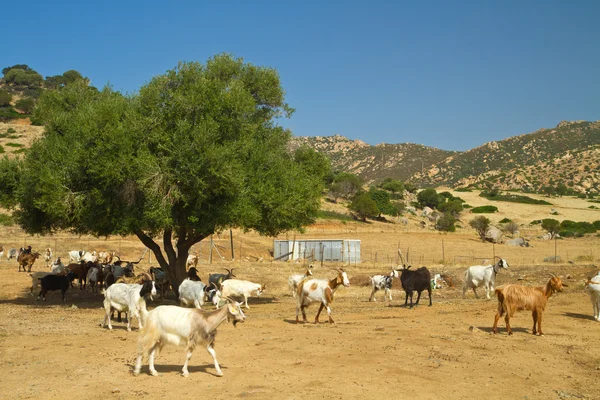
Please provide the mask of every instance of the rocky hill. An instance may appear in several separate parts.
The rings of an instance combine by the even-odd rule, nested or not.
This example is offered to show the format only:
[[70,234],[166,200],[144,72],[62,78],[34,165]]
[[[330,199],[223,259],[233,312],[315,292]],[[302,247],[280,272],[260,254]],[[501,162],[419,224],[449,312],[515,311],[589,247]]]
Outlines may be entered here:
[[327,137],[295,137],[296,145],[305,144],[330,156],[334,169],[351,172],[363,177],[367,183],[376,183],[388,177],[404,180],[410,180],[422,186],[478,187],[493,186],[505,190],[539,191],[545,186],[563,183],[574,191],[600,193],[600,121],[592,122],[583,121],[569,122],[563,121],[555,127],[513,137],[500,141],[491,142],[464,152],[452,152],[415,144],[381,144],[373,146],[358,140],[351,140],[339,135]]

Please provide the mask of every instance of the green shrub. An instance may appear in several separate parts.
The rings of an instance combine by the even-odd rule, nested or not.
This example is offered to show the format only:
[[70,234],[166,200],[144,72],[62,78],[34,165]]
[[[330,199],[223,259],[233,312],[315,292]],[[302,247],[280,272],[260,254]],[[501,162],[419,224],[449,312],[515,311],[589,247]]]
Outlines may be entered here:
[[463,205],[463,209],[468,209],[473,208],[471,205],[464,203]]
[[23,148],[21,148],[12,152],[14,154],[19,154],[27,152],[30,149],[25,148],[24,146]]
[[498,208],[494,206],[488,205],[484,206],[482,206],[473,208],[471,209],[471,213],[493,213],[498,211]]
[[456,229],[455,224],[456,220],[452,214],[448,212],[449,213],[445,213],[437,220],[435,228],[440,231],[455,232]]
[[13,119],[22,118],[22,116],[11,107],[0,107],[0,121],[8,121]]
[[26,98],[18,100],[15,104],[15,107],[20,110],[27,114],[28,114],[32,113],[35,106],[35,103],[33,99],[27,98]]
[[501,223],[505,223],[512,222],[511,219],[507,218],[503,218],[503,219],[498,222]]
[[1,89],[0,90],[0,107],[6,107],[10,106],[10,102],[12,101],[12,94],[11,94],[5,90]]
[[11,134],[16,133],[16,130],[11,127],[9,127],[6,132],[7,134]]
[[542,220],[534,220],[530,222],[530,225],[537,225],[542,223]]
[[317,217],[320,218],[325,219],[329,219],[345,221],[350,221],[354,219],[349,216],[349,215],[333,211],[319,210],[317,213]]
[[539,200],[531,198],[527,196],[512,194],[500,194],[497,189],[493,189],[490,191],[481,191],[480,196],[485,198],[492,199],[496,201],[516,202],[517,203],[532,204],[551,205],[553,204],[543,200]]
[[10,142],[6,143],[6,146],[17,148],[19,148],[23,147],[23,145],[18,143],[17,143]]
[[455,190],[455,191],[460,192],[472,192],[472,189],[466,188],[458,188],[456,189]]
[[5,150],[3,146],[1,144],[0,146],[0,154],[5,153]]

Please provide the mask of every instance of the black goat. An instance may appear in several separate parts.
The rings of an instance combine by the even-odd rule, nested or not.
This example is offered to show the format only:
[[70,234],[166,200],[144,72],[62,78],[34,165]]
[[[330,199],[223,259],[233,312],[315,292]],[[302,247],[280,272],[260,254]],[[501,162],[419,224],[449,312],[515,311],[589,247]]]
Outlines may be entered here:
[[400,278],[403,289],[406,294],[405,306],[407,306],[409,294],[410,296],[410,308],[413,308],[413,292],[417,290],[418,296],[415,305],[418,305],[422,291],[427,289],[429,296],[429,306],[432,306],[431,287],[431,275],[429,271],[426,267],[422,267],[416,270],[408,270],[412,267],[410,266],[402,268]]
[[201,281],[201,279],[198,274],[198,270],[194,267],[192,267],[188,270],[187,274],[188,278],[193,281]]
[[46,295],[48,291],[52,291],[61,290],[62,296],[62,301],[65,302],[66,301],[65,294],[68,289],[71,282],[76,278],[76,274],[70,271],[66,276],[50,274],[40,278],[41,290],[38,296],[37,300],[39,301],[41,297],[46,302]]
[[231,270],[227,269],[225,270],[229,272],[226,274],[210,274],[209,276],[208,285],[206,286],[213,286],[216,288],[220,288],[222,282],[231,278],[236,277],[233,273],[233,267]]

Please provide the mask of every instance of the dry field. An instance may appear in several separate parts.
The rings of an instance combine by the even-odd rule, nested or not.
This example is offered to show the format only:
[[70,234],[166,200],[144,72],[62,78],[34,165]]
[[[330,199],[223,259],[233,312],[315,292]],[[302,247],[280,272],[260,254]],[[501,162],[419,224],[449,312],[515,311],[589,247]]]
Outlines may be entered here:
[[[441,238],[444,242],[446,259],[468,253],[481,257],[492,252],[492,245],[480,243],[471,231],[444,236],[432,231],[393,231],[389,224],[358,225],[322,222],[309,229],[305,237],[340,237],[361,238],[365,263],[347,266],[352,287],[338,289],[332,311],[336,324],[295,324],[295,303],[286,286],[288,274],[302,271],[303,264],[270,262],[268,250],[272,245],[271,239],[234,233],[238,261],[223,262],[215,254],[213,266],[206,263],[206,245],[195,248],[202,253],[201,277],[205,280],[208,274],[233,265],[238,277],[267,284],[267,290],[260,299],[251,299],[246,322],[236,328],[226,322],[219,328],[216,349],[225,377],[216,377],[209,353],[199,347],[191,361],[189,379],[179,376],[184,357],[183,349],[166,347],[155,362],[160,377],[149,377],[146,363],[139,378],[130,374],[136,353],[137,330],[126,332],[124,323],[115,322],[113,331],[100,328],[102,295],[69,290],[66,304],[60,303],[60,292],[49,294],[47,303],[38,303],[28,292],[30,280],[26,273],[18,273],[15,261],[0,263],[0,392],[3,398],[85,399],[174,398],[311,398],[426,398],[471,399],[475,397],[543,399],[580,398],[600,398],[600,323],[593,320],[589,297],[585,294],[582,281],[597,270],[599,237],[559,241],[559,253],[574,258],[591,253],[593,261],[560,264],[530,263],[522,260],[540,260],[554,252],[553,243],[533,241],[534,248],[518,249],[495,245],[495,252],[508,259],[511,268],[498,274],[497,286],[509,282],[540,285],[547,281],[550,271],[562,275],[570,287],[551,298],[543,322],[545,337],[531,335],[531,316],[522,311],[511,321],[516,334],[508,338],[501,321],[501,334],[490,333],[497,302],[476,299],[469,293],[467,299],[461,298],[463,264],[428,263],[433,273],[443,269],[453,278],[455,286],[434,291],[432,307],[403,308],[404,294],[395,281],[392,303],[382,302],[383,293],[378,291],[377,302],[368,303],[367,275],[386,272],[392,263],[397,244],[410,249],[412,259],[441,259]],[[82,237],[29,237],[13,227],[0,230],[2,241],[10,246],[32,243],[37,250],[51,244],[63,257],[70,248],[118,249],[126,259],[137,259],[144,249],[134,238],[105,240]],[[333,265],[315,265],[315,276],[326,278],[334,277]],[[227,253],[228,237],[215,238],[224,257]],[[163,301],[149,301],[149,309],[161,304],[176,304],[173,296]],[[317,306],[308,308],[309,320],[313,320]],[[139,266],[148,268],[146,256]],[[380,253],[377,264],[371,254]],[[244,260],[264,257],[262,262]],[[45,268],[36,264],[34,270]]]

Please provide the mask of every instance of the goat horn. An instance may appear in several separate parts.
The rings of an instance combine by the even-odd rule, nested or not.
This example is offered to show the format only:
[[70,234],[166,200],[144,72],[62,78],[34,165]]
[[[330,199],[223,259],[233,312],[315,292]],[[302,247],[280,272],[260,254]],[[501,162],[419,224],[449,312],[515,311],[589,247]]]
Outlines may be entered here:
[[550,273],[550,276],[554,278],[558,277],[553,273]]

